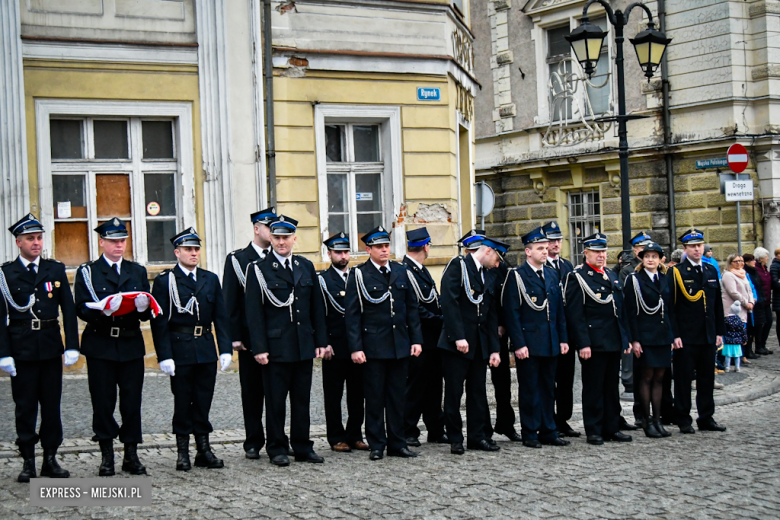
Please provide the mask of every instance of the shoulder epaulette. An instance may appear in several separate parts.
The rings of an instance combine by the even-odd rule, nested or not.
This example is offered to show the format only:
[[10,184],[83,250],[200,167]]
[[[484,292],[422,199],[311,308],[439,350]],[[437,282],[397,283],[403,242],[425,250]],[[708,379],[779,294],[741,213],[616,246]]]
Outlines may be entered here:
[[12,261],[8,261],[2,264],[2,267],[5,267],[13,263],[13,259]]
[[48,258],[44,259],[42,257],[42,260],[52,262],[58,264],[63,264],[62,262],[56,259],[52,258]]

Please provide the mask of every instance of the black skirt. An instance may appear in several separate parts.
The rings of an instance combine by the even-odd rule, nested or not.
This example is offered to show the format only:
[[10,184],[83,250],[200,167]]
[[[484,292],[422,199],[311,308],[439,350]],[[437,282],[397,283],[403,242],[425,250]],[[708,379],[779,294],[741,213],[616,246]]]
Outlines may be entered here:
[[639,361],[639,365],[644,368],[662,368],[671,367],[671,345],[664,345],[660,346],[652,345],[646,346],[642,344],[642,355],[635,361]]

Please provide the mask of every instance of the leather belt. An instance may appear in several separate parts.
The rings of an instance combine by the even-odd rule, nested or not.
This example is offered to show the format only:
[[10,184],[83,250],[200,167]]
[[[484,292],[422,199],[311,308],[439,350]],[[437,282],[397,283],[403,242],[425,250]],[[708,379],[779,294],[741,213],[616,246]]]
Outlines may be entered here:
[[204,334],[211,333],[211,327],[203,326],[186,327],[182,326],[169,325],[169,331],[182,334],[190,334],[195,337],[199,337]]
[[92,330],[101,334],[111,336],[109,337],[116,338],[122,337],[125,338],[130,338],[135,337],[141,334],[140,328],[128,329],[116,327],[91,326]]
[[53,319],[42,320],[36,319],[12,319],[8,322],[10,327],[23,328],[28,328],[35,331],[51,328],[59,327],[59,322],[57,318]]

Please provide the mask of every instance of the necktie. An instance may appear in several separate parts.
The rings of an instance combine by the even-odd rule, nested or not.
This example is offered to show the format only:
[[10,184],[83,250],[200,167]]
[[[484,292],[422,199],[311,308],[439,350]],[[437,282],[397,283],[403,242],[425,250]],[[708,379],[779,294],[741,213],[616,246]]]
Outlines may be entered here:
[[540,269],[541,270],[537,270],[536,273],[544,285],[544,278],[543,271]]
[[118,263],[114,263],[113,266],[113,268],[116,274],[119,275],[120,273],[120,271]]
[[35,264],[31,263],[30,262],[27,266],[27,268],[29,273],[29,277],[32,277],[30,278],[34,279],[36,275]]
[[348,279],[348,273],[346,272],[343,273],[343,278],[346,283]]
[[262,258],[264,258],[268,255],[270,251],[268,249],[264,249],[262,252]]
[[701,282],[702,278],[702,273],[703,273],[701,264],[696,266],[694,266],[694,270],[696,273],[700,282]]
[[382,266],[380,269],[380,271],[385,278],[388,283],[389,283],[390,275],[390,273],[387,267],[386,266]]
[[188,275],[188,278],[193,282],[195,282],[195,278],[194,273],[190,272]]
[[484,284],[485,280],[484,275],[484,269],[480,269],[479,271],[482,283]]
[[285,269],[289,271],[292,275],[292,268],[289,257],[288,259],[285,260]]
[[655,274],[653,280],[655,284],[659,291],[660,291],[661,287],[660,276],[657,274]]

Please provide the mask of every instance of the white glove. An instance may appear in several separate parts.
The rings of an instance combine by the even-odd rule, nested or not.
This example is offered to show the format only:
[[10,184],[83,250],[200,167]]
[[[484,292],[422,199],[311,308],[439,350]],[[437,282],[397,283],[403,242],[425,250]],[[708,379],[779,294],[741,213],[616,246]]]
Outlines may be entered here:
[[74,364],[78,361],[80,354],[78,350],[71,349],[64,352],[64,366],[70,366]]
[[4,357],[0,359],[0,369],[4,371],[9,374],[12,378],[17,375],[15,364],[13,357]]
[[232,354],[224,353],[225,354],[220,354],[219,359],[222,371],[226,371],[230,366],[232,363]]
[[110,316],[116,311],[120,308],[122,301],[122,297],[120,294],[116,294],[110,298],[108,308],[104,309],[103,312],[106,316]]
[[138,312],[143,312],[148,309],[150,304],[150,300],[149,296],[145,294],[140,294],[142,295],[137,296],[134,301],[136,308]]
[[167,359],[159,362],[159,364],[161,371],[170,376],[175,376],[175,363],[173,359]]

